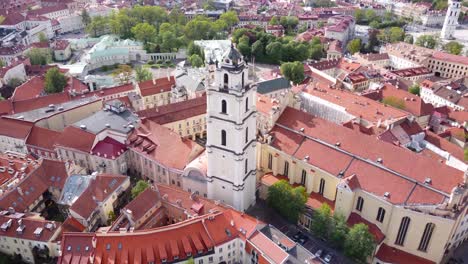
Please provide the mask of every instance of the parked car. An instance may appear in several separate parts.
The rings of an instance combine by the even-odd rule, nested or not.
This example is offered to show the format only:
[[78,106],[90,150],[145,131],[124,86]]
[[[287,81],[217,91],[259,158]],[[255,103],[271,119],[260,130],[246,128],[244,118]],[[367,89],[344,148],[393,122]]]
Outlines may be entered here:
[[297,233],[293,235],[292,240],[296,242],[299,241],[299,240],[303,235],[300,231],[298,232]]
[[304,245],[309,239],[307,236],[303,235],[304,236],[300,237],[298,242],[302,245]]
[[324,259],[326,261],[324,262],[330,263],[333,257],[330,253],[326,255]]
[[317,257],[321,257],[321,256],[323,252],[322,248],[321,250],[320,248],[317,252],[316,250],[315,256]]

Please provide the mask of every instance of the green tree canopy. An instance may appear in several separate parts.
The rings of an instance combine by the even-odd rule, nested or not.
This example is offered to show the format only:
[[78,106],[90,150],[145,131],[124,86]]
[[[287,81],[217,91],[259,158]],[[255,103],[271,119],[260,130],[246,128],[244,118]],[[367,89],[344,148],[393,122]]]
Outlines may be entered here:
[[460,43],[456,41],[451,41],[446,44],[445,43],[444,47],[443,47],[445,51],[451,54],[458,55],[460,55],[462,51],[464,46]]
[[98,37],[106,33],[109,24],[109,20],[107,17],[97,16],[96,15],[86,27],[85,29],[87,33],[91,35],[93,37]]
[[366,262],[367,258],[372,255],[375,247],[375,241],[373,235],[369,231],[368,226],[362,223],[353,226],[349,231],[346,236],[344,244],[344,251],[347,256],[351,258],[362,262]]
[[14,77],[15,78],[11,78],[8,82],[8,86],[12,87],[10,88],[15,88],[22,84],[23,82],[23,81],[19,79]]
[[151,80],[153,77],[152,72],[146,68],[140,66],[135,68],[136,79],[139,83],[140,82],[148,80]]
[[416,40],[415,44],[419,46],[431,49],[433,49],[436,47],[438,40],[437,42],[437,38],[431,35],[420,35]]
[[45,75],[45,86],[44,90],[48,93],[57,93],[62,92],[65,87],[67,84],[67,79],[59,70],[59,69],[54,67],[48,70]]
[[303,62],[296,61],[294,62],[288,62],[281,64],[281,74],[288,80],[294,83],[294,84],[298,84],[302,82],[303,81],[305,77],[304,72],[304,67],[302,63]]
[[145,44],[155,39],[157,35],[157,32],[155,27],[145,22],[143,23],[139,23],[134,26],[131,30],[132,34],[134,35],[135,39],[141,41]]
[[39,42],[48,42],[49,39],[47,37],[44,32],[40,32],[38,38],[39,36]]
[[302,212],[308,197],[303,186],[292,188],[287,181],[281,180],[269,187],[268,192],[268,196],[267,200],[268,204],[282,215],[292,222],[297,222],[299,216]]
[[346,239],[349,229],[347,225],[345,217],[339,214],[335,214],[333,217],[332,222],[332,226],[330,236],[330,240],[333,245],[340,249],[344,246],[344,243]]
[[237,14],[235,11],[229,11],[224,13],[220,16],[219,20],[225,21],[227,25],[229,28],[237,24],[239,21]]
[[26,53],[26,57],[28,57],[29,58],[32,65],[46,65],[52,61],[51,55],[49,51],[42,49],[36,48],[32,48]]
[[197,68],[199,68],[203,66],[204,65],[203,60],[198,54],[192,54],[188,59],[188,60],[192,66],[192,67]]
[[314,212],[313,217],[311,224],[311,232],[315,235],[322,238],[327,239],[328,239],[332,227],[331,216],[331,209],[329,205],[325,203],[323,203],[320,208],[319,208]]
[[274,16],[270,19],[269,24],[272,25],[279,25],[280,23],[280,22],[277,16]]
[[394,96],[387,96],[389,97],[385,97],[382,101],[384,104],[392,106],[399,109],[405,109],[405,104],[404,100]]
[[412,85],[411,87],[409,87],[408,91],[413,94],[416,95],[418,95],[419,97],[420,93],[420,86],[416,84]]
[[131,195],[132,199],[136,198],[137,196],[149,187],[149,185],[146,181],[140,180],[139,180],[134,187],[133,187],[131,191]]
[[347,45],[347,50],[352,54],[358,53],[361,48],[361,40],[358,38],[351,40]]
[[409,34],[405,36],[404,41],[405,42],[411,44],[415,43],[414,42],[414,37],[411,35]]
[[108,219],[107,224],[110,225],[111,225],[114,220],[115,222],[116,217],[115,212],[112,210],[108,212]]

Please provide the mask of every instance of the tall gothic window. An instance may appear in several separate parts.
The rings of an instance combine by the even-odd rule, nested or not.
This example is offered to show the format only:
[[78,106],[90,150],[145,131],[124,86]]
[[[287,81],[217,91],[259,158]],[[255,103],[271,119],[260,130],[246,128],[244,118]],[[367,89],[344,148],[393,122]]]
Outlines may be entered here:
[[271,153],[269,153],[268,156],[268,169],[272,170],[270,169],[272,169],[272,165],[273,157]]
[[385,209],[384,209],[381,207],[379,207],[377,216],[376,220],[380,222],[383,222],[385,215]]
[[289,172],[289,162],[285,161],[284,168],[284,175],[287,176],[288,176]]
[[325,180],[322,178],[320,181],[319,190],[319,194],[323,195],[324,194],[325,184]]
[[435,224],[431,223],[426,224],[426,225],[422,236],[420,242],[418,249],[418,250],[426,252],[430,241],[434,230],[435,228]]
[[221,144],[222,146],[226,146],[226,132],[225,130],[221,130]]
[[246,98],[245,105],[245,112],[248,112],[249,108],[249,102],[248,98]]
[[248,141],[249,134],[247,133],[249,133],[248,128],[249,127],[246,127],[245,134],[245,143],[249,142]]
[[395,242],[395,244],[402,246],[404,245],[404,243],[409,226],[411,221],[409,217],[403,217],[401,221],[397,236]]
[[301,184],[304,185],[305,185],[306,181],[306,177],[307,173],[306,170],[302,170],[301,180]]

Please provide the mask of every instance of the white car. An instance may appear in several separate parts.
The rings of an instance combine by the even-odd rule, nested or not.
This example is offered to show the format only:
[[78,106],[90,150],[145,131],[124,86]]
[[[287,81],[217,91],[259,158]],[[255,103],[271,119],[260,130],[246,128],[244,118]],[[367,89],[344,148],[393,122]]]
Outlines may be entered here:
[[331,254],[327,254],[324,259],[326,261],[324,262],[330,263],[330,262],[332,259],[332,255]]

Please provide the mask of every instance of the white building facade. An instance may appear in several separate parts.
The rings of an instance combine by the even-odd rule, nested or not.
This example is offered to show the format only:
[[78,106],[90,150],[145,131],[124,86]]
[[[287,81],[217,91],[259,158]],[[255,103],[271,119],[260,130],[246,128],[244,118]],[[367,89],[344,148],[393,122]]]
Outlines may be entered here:
[[207,97],[207,143],[206,147],[208,164],[207,175],[208,187],[208,198],[222,201],[233,206],[240,211],[244,211],[255,202],[256,168],[256,112],[255,101],[256,87],[250,84],[248,80],[248,68],[245,64],[241,55],[232,45],[229,50],[224,54],[222,62],[215,72],[215,83],[208,88]]

